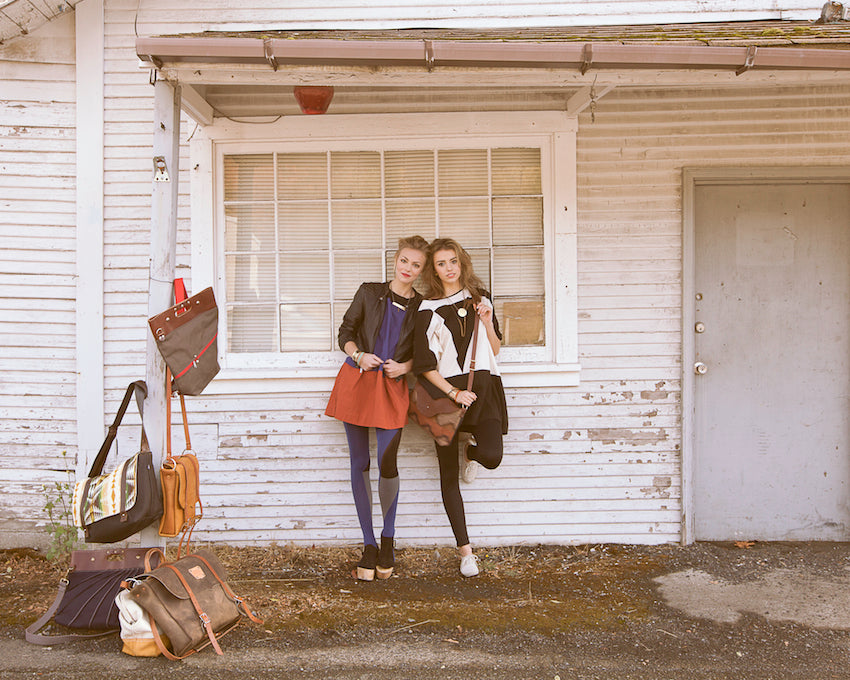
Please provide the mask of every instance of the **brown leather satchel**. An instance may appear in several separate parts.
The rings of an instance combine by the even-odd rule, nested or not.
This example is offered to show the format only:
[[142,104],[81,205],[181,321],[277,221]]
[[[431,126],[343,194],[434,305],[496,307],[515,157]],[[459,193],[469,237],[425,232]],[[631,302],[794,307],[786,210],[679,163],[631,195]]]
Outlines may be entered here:
[[[155,642],[164,656],[172,660],[182,659],[212,644],[217,654],[223,654],[217,639],[235,628],[244,616],[257,623],[263,623],[250,610],[244,601],[233,593],[226,581],[226,572],[216,556],[208,551],[202,550],[166,564],[161,550],[155,548],[148,551],[148,558],[159,554],[163,560],[161,566],[138,577],[130,590],[130,597],[148,613]],[[168,638],[170,648],[165,643],[163,636]]]
[[[448,446],[456,435],[467,409],[446,396],[437,398],[432,397],[427,388],[422,383],[423,378],[419,378],[410,391],[408,413],[410,419],[428,432],[439,446]],[[476,316],[472,339],[470,369],[466,390],[471,392],[476,362],[476,353],[479,323]]]
[[160,469],[160,477],[163,500],[163,513],[159,526],[159,535],[166,537],[175,537],[182,533],[178,555],[182,554],[184,543],[187,550],[194,526],[203,517],[203,507],[199,493],[199,461],[192,451],[184,396],[179,393],[186,447],[182,455],[172,456],[171,437],[171,404],[169,398],[166,409],[167,452]]

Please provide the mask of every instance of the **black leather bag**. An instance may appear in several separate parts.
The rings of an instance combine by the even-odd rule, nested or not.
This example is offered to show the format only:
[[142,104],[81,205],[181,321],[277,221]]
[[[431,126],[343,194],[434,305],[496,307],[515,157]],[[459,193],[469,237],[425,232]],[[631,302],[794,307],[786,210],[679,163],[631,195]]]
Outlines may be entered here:
[[131,398],[134,394],[141,415],[147,387],[143,381],[135,381],[129,385],[117,414],[85,480],[79,481],[75,486],[73,502],[74,524],[83,530],[86,543],[113,543],[131,536],[159,519],[163,511],[161,493],[145,431],[142,424],[140,452],[121,462],[114,471],[106,475],[102,474],[105,462]]

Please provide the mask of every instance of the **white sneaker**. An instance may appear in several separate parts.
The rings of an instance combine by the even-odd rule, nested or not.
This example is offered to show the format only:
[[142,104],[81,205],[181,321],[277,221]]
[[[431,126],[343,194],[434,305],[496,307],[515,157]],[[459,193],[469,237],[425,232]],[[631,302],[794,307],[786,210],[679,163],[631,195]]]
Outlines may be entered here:
[[474,553],[461,557],[460,570],[463,577],[473,577],[479,575],[478,558]]
[[476,445],[474,439],[471,435],[463,445],[462,449],[463,451],[461,463],[461,477],[462,481],[468,484],[474,482],[477,477],[479,465],[476,461],[470,460],[467,456],[468,447],[471,445]]

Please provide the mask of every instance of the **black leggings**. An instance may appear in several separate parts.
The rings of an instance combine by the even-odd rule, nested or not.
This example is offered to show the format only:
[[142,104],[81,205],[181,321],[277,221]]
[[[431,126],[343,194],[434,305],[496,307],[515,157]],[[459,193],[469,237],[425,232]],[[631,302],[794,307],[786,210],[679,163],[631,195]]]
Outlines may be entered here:
[[[439,464],[441,493],[444,506],[454,534],[458,547],[469,544],[464,508],[459,485],[459,444],[457,434],[448,446],[435,445]],[[468,457],[488,469],[495,469],[500,463],[503,455],[502,422],[497,419],[489,419],[471,427],[471,433],[475,438],[476,446],[469,446]]]

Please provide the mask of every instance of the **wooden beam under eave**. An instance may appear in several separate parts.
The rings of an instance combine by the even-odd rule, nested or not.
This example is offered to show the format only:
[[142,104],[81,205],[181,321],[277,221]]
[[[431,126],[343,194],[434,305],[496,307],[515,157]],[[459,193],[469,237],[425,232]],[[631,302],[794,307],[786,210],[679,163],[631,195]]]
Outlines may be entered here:
[[566,109],[567,114],[571,116],[576,116],[589,106],[603,97],[614,89],[614,85],[607,85],[601,86],[591,85],[583,88],[578,92],[571,96],[567,102]]
[[407,87],[418,86],[465,87],[534,87],[608,85],[620,87],[749,87],[769,84],[828,85],[847,84],[850,80],[850,71],[795,70],[766,70],[752,69],[738,76],[733,70],[655,69],[591,69],[585,74],[569,69],[508,69],[437,67],[431,71],[416,67],[392,67],[372,69],[362,67],[316,66],[284,66],[275,71],[269,66],[233,64],[185,63],[164,64],[160,70],[162,78],[185,85],[257,85],[281,87],[298,85],[365,86]]
[[181,85],[181,109],[189,116],[200,125],[205,126],[213,124],[214,120],[214,109],[199,92],[198,89],[190,85]]

